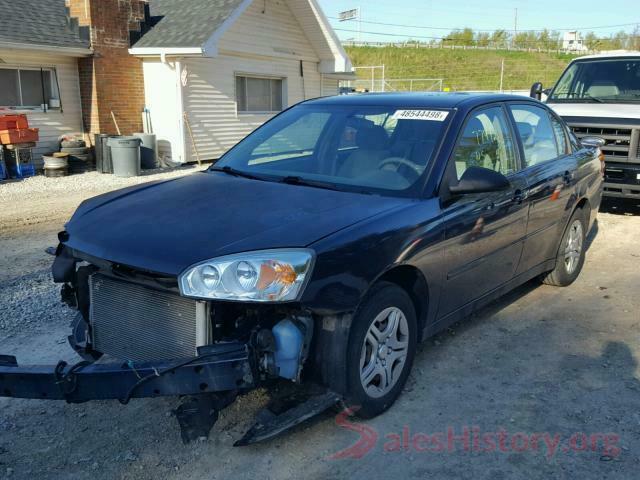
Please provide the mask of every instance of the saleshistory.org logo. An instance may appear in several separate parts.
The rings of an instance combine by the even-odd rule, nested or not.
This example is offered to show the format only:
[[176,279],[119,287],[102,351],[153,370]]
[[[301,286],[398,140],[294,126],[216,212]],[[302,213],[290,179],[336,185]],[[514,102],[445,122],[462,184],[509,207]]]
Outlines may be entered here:
[[588,433],[578,432],[566,437],[559,433],[544,432],[540,433],[509,432],[502,428],[494,432],[484,431],[479,426],[464,426],[457,429],[451,426],[442,431],[430,433],[412,432],[409,426],[405,425],[400,432],[390,432],[382,435],[372,427],[361,423],[355,423],[350,420],[357,408],[347,408],[336,416],[336,425],[347,430],[358,433],[360,437],[354,444],[330,456],[330,460],[345,459],[359,459],[370,453],[381,441],[384,452],[393,452],[412,451],[420,453],[454,453],[458,451],[479,453],[544,452],[549,461],[559,453],[566,454],[574,452],[600,452],[603,460],[612,460],[621,453],[618,445],[619,435],[611,433]]

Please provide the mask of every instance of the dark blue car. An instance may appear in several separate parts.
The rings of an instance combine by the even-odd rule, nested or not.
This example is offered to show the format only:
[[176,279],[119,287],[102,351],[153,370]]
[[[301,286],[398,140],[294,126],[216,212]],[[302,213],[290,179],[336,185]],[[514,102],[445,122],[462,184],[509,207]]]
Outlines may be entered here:
[[71,402],[169,395],[186,395],[177,414],[185,441],[208,432],[219,411],[240,394],[263,385],[279,391],[294,383],[305,393],[304,402],[264,417],[240,444],[267,438],[340,400],[357,408],[359,416],[372,417],[388,409],[399,395],[411,368],[417,343],[523,283],[537,277],[550,285],[567,286],[577,278],[585,260],[585,237],[595,219],[602,195],[603,178],[597,138],[578,142],[561,119],[546,106],[530,98],[499,95],[441,94],[375,94],[317,99],[290,108],[248,136],[205,172],[109,193],[84,202],[62,232],[53,271],[55,281],[62,283],[62,299],[79,311],[70,342],[84,360],[74,366],[61,363],[55,367],[20,367],[12,356],[0,358],[0,395],[18,397],[64,399]]

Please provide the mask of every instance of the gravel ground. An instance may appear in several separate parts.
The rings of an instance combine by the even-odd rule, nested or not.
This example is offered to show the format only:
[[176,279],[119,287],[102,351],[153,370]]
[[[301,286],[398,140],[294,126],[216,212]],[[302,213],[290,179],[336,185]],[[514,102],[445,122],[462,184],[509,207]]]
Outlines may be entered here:
[[[136,400],[124,408],[116,402],[95,402],[80,405],[0,398],[0,478],[113,479],[323,478],[423,477],[472,479],[537,478],[637,478],[640,467],[640,302],[637,295],[640,282],[640,208],[613,206],[599,216],[583,273],[574,285],[563,290],[530,282],[446,332],[422,344],[403,395],[390,411],[376,419],[340,428],[331,412],[269,443],[238,449],[231,446],[251,424],[253,416],[266,401],[265,392],[255,392],[225,409],[208,440],[185,446],[180,443],[178,425],[168,412],[177,405],[175,399]],[[3,207],[0,218],[0,354],[15,354],[23,363],[46,363],[74,359],[65,341],[74,312],[57,303],[58,287],[50,283],[48,269],[51,259],[43,249],[55,243],[55,234],[80,201],[109,189],[137,183],[143,179],[120,180],[94,174],[65,178],[66,188],[39,177],[20,184],[0,184],[0,205],[18,205],[29,213],[27,220]],[[464,441],[465,430],[484,434],[503,431],[520,441],[483,451]],[[370,452],[360,458],[335,459],[332,455],[359,439],[356,431],[365,428],[378,437]],[[416,438],[423,433],[432,438],[443,432],[445,449],[435,452],[424,452]],[[194,168],[148,176],[149,180],[193,173]],[[534,435],[560,442],[553,450]],[[454,435],[450,449],[448,432]]]
[[186,166],[169,170],[145,170],[140,177],[120,178],[95,172],[91,172],[59,178],[48,178],[41,175],[18,181],[7,181],[0,184],[0,226],[4,234],[15,230],[19,230],[30,225],[36,225],[68,219],[80,202],[84,199],[117,189],[152,181],[169,179],[191,174],[206,167]]

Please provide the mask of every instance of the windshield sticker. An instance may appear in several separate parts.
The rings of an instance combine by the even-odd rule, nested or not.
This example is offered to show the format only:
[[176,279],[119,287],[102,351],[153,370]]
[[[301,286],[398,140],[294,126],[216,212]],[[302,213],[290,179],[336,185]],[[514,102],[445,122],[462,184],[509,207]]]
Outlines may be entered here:
[[445,111],[429,110],[398,110],[394,113],[393,118],[397,120],[421,120],[436,121],[443,122],[447,117],[449,112]]

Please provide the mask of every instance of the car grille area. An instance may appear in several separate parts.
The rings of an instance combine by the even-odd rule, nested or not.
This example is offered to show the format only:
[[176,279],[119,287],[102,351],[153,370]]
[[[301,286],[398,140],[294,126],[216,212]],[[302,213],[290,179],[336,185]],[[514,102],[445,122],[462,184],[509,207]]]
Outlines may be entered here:
[[635,128],[628,126],[586,124],[570,123],[570,127],[579,139],[588,136],[596,136],[604,139],[606,143],[602,148],[606,160],[613,162],[623,162],[640,163],[640,129]]
[[90,277],[90,319],[94,349],[120,360],[145,361],[163,360],[195,356],[196,351],[196,301],[182,297],[173,293],[157,290],[97,273]]

